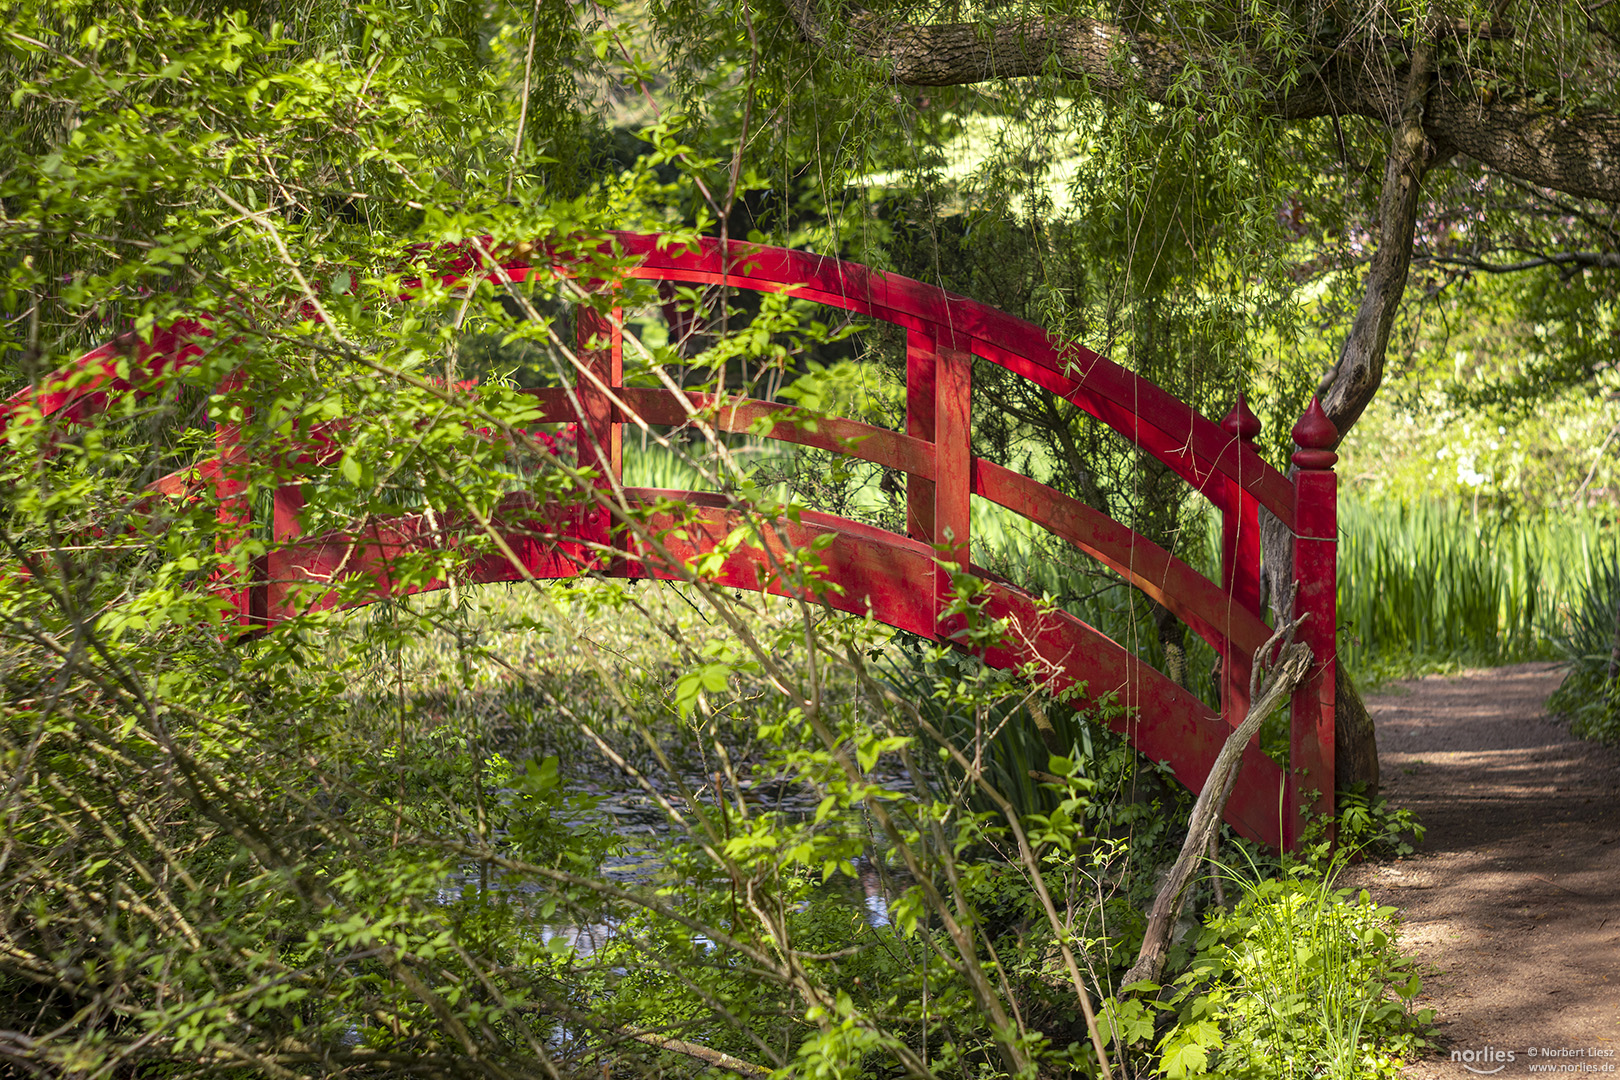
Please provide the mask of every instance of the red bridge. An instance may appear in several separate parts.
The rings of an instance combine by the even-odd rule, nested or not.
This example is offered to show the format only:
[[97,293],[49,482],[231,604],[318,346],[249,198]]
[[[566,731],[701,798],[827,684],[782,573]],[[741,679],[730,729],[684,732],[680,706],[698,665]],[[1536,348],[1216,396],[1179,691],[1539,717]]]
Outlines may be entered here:
[[[618,235],[613,240],[633,262],[625,277],[777,292],[897,325],[907,332],[906,428],[901,433],[841,418],[797,425],[793,409],[773,401],[624,386],[621,319],[578,306],[578,378],[572,388],[533,390],[546,421],[578,424],[578,463],[601,477],[587,501],[560,514],[513,495],[489,523],[504,549],[467,567],[468,580],[486,582],[596,575],[674,580],[751,517],[724,495],[623,488],[624,505],[654,507],[664,498],[690,508],[688,518],[655,511],[646,524],[666,550],[660,554],[612,520],[623,513],[601,488],[620,489],[623,424],[683,425],[695,411],[720,432],[758,431],[768,417],[768,437],[849,455],[907,474],[907,536],[819,512],[750,532],[751,542],[724,555],[712,580],[732,588],[789,590],[771,568],[792,550],[832,536],[819,558],[837,588],[818,598],[831,605],[934,640],[949,640],[960,627],[949,615],[951,563],[983,576],[970,562],[970,495],[1001,505],[1069,542],[1171,611],[1222,657],[1219,713],[1093,627],[1009,585],[987,581],[984,611],[1014,628],[1005,642],[982,655],[991,666],[1017,669],[1034,663],[1058,690],[1082,685],[1090,700],[1112,694],[1126,712],[1116,725],[1150,758],[1168,762],[1182,783],[1200,789],[1228,733],[1246,714],[1251,658],[1271,634],[1260,609],[1258,509],[1263,506],[1295,536],[1296,608],[1312,614],[1300,630],[1316,661],[1292,703],[1291,780],[1251,742],[1225,814],[1238,833],[1273,846],[1296,848],[1309,814],[1333,814],[1336,494],[1334,430],[1315,402],[1296,427],[1293,481],[1263,461],[1252,447],[1260,425],[1241,401],[1217,424],[1151,383],[1077,345],[1055,344],[1038,326],[917,281],[802,252],[706,240],[697,249],[661,248],[656,236]],[[1071,402],[1163,462],[1218,508],[1223,516],[1221,581],[1215,583],[1163,549],[1074,498],[973,454],[970,435],[974,363],[999,365]],[[228,593],[242,623],[270,628],[289,617],[311,585],[358,572],[372,575],[378,592],[402,593],[390,565],[404,551],[443,544],[431,515],[406,515],[370,526],[364,535],[304,536],[302,485],[284,481],[275,493],[270,550],[251,581],[234,582]],[[182,321],[156,333],[148,345],[124,340],[95,350],[43,385],[17,393],[0,412],[0,432],[19,412],[81,416],[104,406],[108,395],[135,389],[114,367],[134,354],[130,369],[158,375],[201,355],[207,326]],[[212,487],[224,546],[253,526],[244,474],[252,466],[230,425],[218,425],[216,458],[152,485],[169,494]],[[445,280],[515,282],[557,271],[547,259],[469,256],[452,268]]]

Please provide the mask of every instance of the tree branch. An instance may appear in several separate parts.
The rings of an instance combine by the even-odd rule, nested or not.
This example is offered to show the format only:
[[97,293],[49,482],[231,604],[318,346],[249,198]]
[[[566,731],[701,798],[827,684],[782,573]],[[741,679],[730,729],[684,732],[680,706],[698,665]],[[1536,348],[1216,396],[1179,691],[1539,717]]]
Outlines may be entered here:
[[[1280,622],[1277,631],[1254,655],[1250,681],[1250,705],[1247,715],[1226,739],[1195,803],[1181,852],[1156,896],[1137,960],[1121,981],[1122,987],[1141,981],[1157,983],[1163,972],[1172,929],[1180,913],[1194,868],[1203,861],[1215,835],[1234,784],[1244,750],[1269,715],[1284,704],[1307,674],[1312,658],[1308,645],[1292,641],[1305,616]],[[1264,660],[1275,652],[1277,659],[1271,670],[1263,672]],[[1286,606],[1292,607],[1292,594]]]
[[[1173,39],[1090,18],[1010,20],[993,23],[911,23],[850,6],[835,29],[822,18],[819,0],[784,0],[802,36],[819,45],[844,44],[857,56],[883,65],[894,82],[915,86],[957,85],[1052,74],[1087,82],[1093,92],[1133,91],[1165,104],[1212,92],[1222,83],[1216,59]],[[1560,116],[1558,109],[1513,96],[1483,97],[1466,71],[1443,69],[1424,111],[1420,127],[1431,143],[1472,158],[1501,173],[1576,196],[1620,203],[1620,115],[1593,109]],[[1432,64],[1426,57],[1390,63],[1405,47],[1394,41],[1323,47],[1308,76],[1258,49],[1246,60],[1263,85],[1276,88],[1257,97],[1262,115],[1287,121],[1358,116],[1386,123],[1399,122],[1414,65],[1432,74]]]
[[1426,263],[1453,266],[1472,271],[1495,274],[1513,273],[1548,266],[1563,267],[1567,269],[1620,269],[1620,252],[1560,252],[1540,255],[1512,263],[1490,263],[1483,259],[1433,255],[1423,257],[1419,260]]
[[1323,408],[1343,439],[1381,386],[1388,339],[1409,274],[1422,180],[1438,150],[1427,136],[1424,123],[1430,92],[1432,50],[1423,44],[1415,52],[1404,96],[1401,121],[1392,136],[1380,201],[1377,248],[1368,271],[1365,292],[1337,362],[1322,378],[1317,391]]

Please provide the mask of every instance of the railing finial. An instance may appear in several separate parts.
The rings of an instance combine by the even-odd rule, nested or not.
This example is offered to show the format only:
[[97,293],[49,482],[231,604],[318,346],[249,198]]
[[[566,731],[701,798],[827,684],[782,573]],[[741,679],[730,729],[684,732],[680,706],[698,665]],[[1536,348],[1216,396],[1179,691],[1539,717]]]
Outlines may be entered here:
[[1309,406],[1291,432],[1294,441],[1299,448],[1292,456],[1293,463],[1303,469],[1330,469],[1338,461],[1338,455],[1331,449],[1338,443],[1339,431],[1322,409],[1319,399],[1314,395]]
[[1240,392],[1232,409],[1221,422],[1220,426],[1224,431],[1246,443],[1253,443],[1262,430],[1262,423],[1249,407],[1244,394]]

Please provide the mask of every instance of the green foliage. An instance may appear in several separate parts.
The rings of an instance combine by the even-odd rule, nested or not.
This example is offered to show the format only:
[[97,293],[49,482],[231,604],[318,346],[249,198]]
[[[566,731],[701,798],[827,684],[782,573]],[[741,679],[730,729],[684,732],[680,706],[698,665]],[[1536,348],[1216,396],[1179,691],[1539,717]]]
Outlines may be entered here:
[[1620,681],[1615,676],[1617,648],[1620,644],[1620,553],[1613,549],[1594,556],[1585,587],[1572,604],[1567,631],[1555,637],[1556,648],[1570,670],[1549,702],[1550,708],[1568,717],[1573,731],[1579,736],[1609,743],[1620,742]]
[[1335,792],[1336,840],[1339,851],[1351,856],[1360,855],[1373,858],[1397,858],[1414,853],[1415,845],[1422,843],[1426,830],[1414,812],[1407,808],[1390,806],[1387,796],[1379,796],[1369,799],[1364,782],[1358,782],[1349,789]]
[[1339,592],[1340,658],[1374,681],[1463,665],[1489,665],[1552,656],[1551,636],[1557,634],[1590,569],[1601,520],[1597,515],[1570,514],[1522,519],[1472,516],[1464,505],[1431,502],[1347,504],[1340,509]]
[[1145,996],[1152,984],[1140,984],[1135,995],[1107,1003],[1116,1041],[1155,1061],[1154,1071],[1170,1080],[1206,1074],[1232,1078],[1395,1077],[1404,1063],[1427,1048],[1434,1013],[1412,1008],[1422,979],[1398,950],[1393,908],[1373,906],[1367,895],[1332,888],[1331,879],[1296,865],[1291,873],[1272,879],[1231,878],[1243,893],[1231,912],[1215,909],[1207,915],[1190,965],[1158,999]]
[[1067,784],[1053,784],[1058,773],[1092,796],[1084,801],[1077,825],[1086,836],[1130,837],[1131,850],[1126,861],[1133,866],[1153,866],[1174,855],[1178,829],[1191,805],[1191,798],[1164,767],[1146,760],[1110,725],[1124,722],[1123,710],[1107,702],[1078,707],[1064,700],[1044,697],[1013,675],[985,667],[968,655],[907,639],[903,648],[890,654],[883,669],[885,682],[922,712],[945,739],[976,764],[976,774],[957,777],[966,786],[950,793],[952,800],[982,812],[993,812],[997,806],[975,784],[976,776],[1014,804],[1022,815],[1062,814],[1071,797]]
[[[668,299],[626,277],[601,240],[611,228],[665,228],[673,242],[758,210],[752,223],[921,266],[1122,355],[1215,412],[1243,380],[1243,351],[1290,316],[1247,308],[1276,237],[1255,210],[1295,165],[1236,153],[1253,127],[1225,126],[1225,155],[1202,160],[1189,113],[1073,109],[1107,152],[1075,187],[1089,211],[1124,206],[1130,242],[1098,216],[986,267],[1022,244],[993,183],[1011,172],[1013,141],[954,192],[986,243],[899,227],[893,211],[835,184],[900,156],[921,176],[979,104],[952,94],[962,114],[888,123],[889,85],[813,62],[814,121],[787,122],[798,72],[763,61],[797,45],[731,10],[655,4],[657,19],[725,30],[680,42],[706,66],[673,71],[697,109],[671,109],[633,6],[249,5],[247,11],[16,1],[0,7],[1,366],[12,382],[34,380],[116,333],[147,335],[179,316],[207,318],[192,366],[121,374],[132,385],[95,418],[14,416],[0,468],[1,859],[8,873],[0,946],[0,1054],[8,1067],[96,1075],[666,1075],[725,1054],[785,1075],[1089,1075],[1097,1071],[1082,1006],[1128,961],[1157,863],[1172,849],[1187,796],[1103,729],[1117,714],[1078,716],[1031,671],[1003,678],[970,657],[916,653],[864,620],[829,616],[815,548],[777,559],[782,601],[738,597],[717,585],[718,558],[662,561],[679,588],[594,582],[588,572],[627,548],[570,550],[586,581],[472,590],[468,566],[513,564],[494,519],[524,507],[528,543],[558,553],[554,516],[599,511],[651,554],[693,524],[673,506],[633,506],[547,430],[528,387],[576,381],[569,310],[626,311],[633,331]],[[688,289],[678,300],[718,324],[700,340],[626,334],[626,382],[779,396],[809,430],[831,408],[874,414],[895,407],[893,388],[850,359],[853,332],[788,295],[757,301]],[[1022,464],[1207,561],[1205,524],[1165,473],[1051,398],[1003,399],[1042,413],[984,427],[992,456],[1046,432]],[[648,427],[638,468],[701,478],[741,516],[722,547],[742,551],[802,508],[698,414],[680,435]],[[327,557],[261,636],[225,595],[284,573],[307,552],[272,525],[276,498],[302,498],[301,527]],[[591,78],[647,89],[644,138],[606,170],[589,168],[603,118],[578,107]],[[449,265],[546,242],[572,275],[445,282]],[[1090,580],[1032,548],[997,543],[1005,564],[1076,610],[1097,599]],[[959,573],[951,609],[980,653],[1017,630],[985,616],[983,583]],[[1210,994],[1164,1059],[1190,1073],[1236,1003]],[[1108,580],[1097,622],[1132,629],[1145,608]],[[1219,979],[1263,989],[1231,928]],[[829,184],[805,149],[844,125]],[[406,521],[421,543],[389,534],[385,568],[361,539]],[[754,155],[782,151],[794,177],[777,185]],[[395,591],[443,589],[442,599],[377,598],[379,576]],[[218,483],[189,473],[238,447]],[[1151,249],[1159,230],[1180,231],[1187,249]],[[159,499],[150,484],[166,476],[187,493]],[[261,525],[229,534],[247,506]],[[1136,161],[1115,185],[1107,162]],[[1044,714],[1052,742],[1028,734]]]

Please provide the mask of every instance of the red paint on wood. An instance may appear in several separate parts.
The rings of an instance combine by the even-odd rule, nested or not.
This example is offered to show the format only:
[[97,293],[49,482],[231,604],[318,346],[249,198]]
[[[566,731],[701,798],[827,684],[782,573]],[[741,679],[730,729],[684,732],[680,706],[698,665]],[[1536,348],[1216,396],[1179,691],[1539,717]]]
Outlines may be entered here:
[[[1300,483],[1292,486],[1250,447],[1258,422],[1239,404],[1223,430],[1152,384],[1078,346],[1059,346],[1033,325],[931,286],[805,253],[704,240],[693,249],[657,250],[657,238],[620,235],[608,243],[628,259],[605,275],[778,290],[891,322],[908,330],[908,415],[905,435],[842,419],[818,419],[814,432],[777,403],[623,389],[619,315],[580,310],[580,378],[570,390],[536,391],[545,422],[576,422],[580,463],[616,479],[623,465],[618,394],[649,423],[684,423],[688,405],[712,412],[717,429],[740,432],[774,420],[773,438],[852,454],[908,473],[908,539],[821,516],[764,530],[721,564],[720,583],[791,592],[790,555],[828,529],[837,535],[824,557],[832,604],[923,634],[943,635],[938,608],[950,588],[923,539],[946,541],[949,560],[970,568],[970,494],[974,489],[1067,538],[1149,593],[1235,658],[1267,633],[1258,611],[1255,514],[1263,504],[1295,532],[1301,608],[1313,612],[1316,687],[1295,702],[1294,761],[1309,776],[1326,776],[1325,805],[1331,810],[1333,517],[1332,430],[1316,404],[1296,430]],[[1122,527],[1041,485],[970,456],[971,366],[974,356],[1024,376],[1084,409],[1163,461],[1227,514],[1220,587]],[[1040,660],[1056,678],[1117,692],[1134,716],[1127,726],[1144,753],[1172,760],[1185,783],[1200,785],[1228,726],[1168,680],[1067,614],[1038,612],[1030,599],[999,584],[990,589],[992,607],[1027,630],[991,659],[1010,666]],[[406,591],[395,569],[400,555],[430,547],[453,549],[473,523],[418,514],[371,525],[361,536],[300,536],[301,489],[285,482],[275,498],[276,553],[260,567],[271,579],[232,596],[241,618],[275,623],[291,612],[289,587],[359,574],[373,597]],[[126,339],[84,355],[67,372],[0,404],[0,429],[31,409],[77,421],[105,406],[108,393],[144,393],[202,353],[195,340],[210,333],[200,323],[184,322],[160,329],[149,344]],[[607,512],[594,502],[573,513],[514,497],[495,524],[513,553],[481,556],[466,568],[474,581],[503,581],[601,571],[587,545],[610,541]],[[611,573],[681,578],[685,561],[708,550],[745,518],[722,497],[676,492],[677,505],[656,514],[666,553],[630,543]],[[1275,825],[1282,778],[1252,745],[1228,814],[1248,836],[1294,843],[1298,820]],[[239,433],[222,426],[212,480],[219,503],[221,546],[228,548],[251,526]],[[534,274],[569,274],[570,258],[545,256],[533,267],[520,249],[497,249],[493,259],[467,244],[430,277],[460,285],[469,274],[519,282]],[[342,421],[312,433],[296,461],[314,465],[341,454]],[[183,495],[196,481],[176,473],[155,487]],[[1227,719],[1238,699],[1229,689]],[[1293,804],[1305,798],[1288,784]]]
[[[1310,646],[1314,659],[1308,677],[1293,697],[1290,749],[1291,782],[1288,787],[1290,811],[1284,822],[1283,844],[1295,849],[1311,814],[1332,818],[1335,805],[1336,542],[1336,476],[1330,468],[1302,465],[1294,477],[1297,492],[1294,573],[1297,613],[1309,616],[1300,630],[1300,639]],[[1338,436],[1314,399],[1310,410],[1295,430],[1296,435],[1324,445]],[[1330,454],[1319,445],[1304,447],[1301,453]]]
[[735,433],[756,433],[772,439],[833,451],[918,476],[932,478],[935,470],[933,447],[923,440],[856,421],[824,417],[813,417],[814,430],[794,420],[801,412],[793,406],[747,398],[718,398],[714,395],[687,392],[685,407],[671,390],[660,388],[623,388],[619,395],[629,409],[649,424],[680,425],[688,422],[694,409],[716,430]]
[[972,400],[971,355],[952,349],[941,349],[936,353],[934,411],[936,430],[935,460],[934,545],[942,564],[935,569],[935,595],[942,616],[936,621],[936,634],[943,639],[960,629],[958,618],[944,618],[944,609],[952,602],[955,591],[947,563],[954,564],[956,572],[967,572],[971,557],[971,416]]
[[[791,289],[794,296],[869,315],[927,334],[943,346],[962,349],[1029,377],[1083,408],[1160,457],[1196,488],[1215,498],[1224,498],[1224,488],[1212,487],[1213,473],[1236,474],[1242,454],[1215,424],[1152,383],[1078,345],[1056,346],[1041,328],[977,302],[910,279],[811,254],[732,243],[724,259],[717,240],[702,240],[699,251],[671,248],[659,252],[655,237],[618,234],[614,240],[624,252],[644,260],[627,276],[709,283],[770,290]],[[1286,525],[1292,522],[1292,491],[1287,479],[1251,452],[1243,467],[1244,484]]]
[[[215,424],[215,446],[218,465],[214,477],[217,529],[215,547],[220,559],[219,575],[220,593],[234,609],[233,622],[245,627],[250,619],[252,606],[251,583],[244,570],[236,565],[234,550],[251,534],[252,522],[248,477],[252,463],[242,446],[240,425],[232,422]],[[219,394],[228,398],[243,389],[241,373],[233,373],[219,387]]]
[[[1260,546],[1258,502],[1242,485],[1242,467],[1247,457],[1239,456],[1240,480],[1226,479],[1227,496],[1222,518],[1222,588],[1231,609],[1264,618],[1260,608]],[[1222,713],[1233,727],[1241,723],[1250,706],[1250,680],[1254,654],[1264,641],[1248,645],[1235,645],[1217,650],[1221,658]],[[1232,410],[1222,421],[1222,430],[1237,444],[1251,449],[1262,424],[1249,408],[1241,392]]]
[[1251,654],[1270,636],[1270,628],[1255,614],[1230,604],[1221,588],[1162,548],[1091,507],[1052,488],[980,458],[973,459],[974,493],[1019,513],[1113,569],[1146,594],[1161,603],[1218,651],[1231,639]]
[[[622,311],[616,307],[606,315],[584,304],[576,306],[578,359],[580,363],[575,390],[580,404],[577,451],[579,466],[595,470],[598,476],[595,486],[600,491],[612,490],[622,475],[622,419],[613,400],[622,388]],[[582,539],[604,548],[611,546],[611,516],[595,499],[585,499],[579,509]]]
[[1297,446],[1304,449],[1327,450],[1336,445],[1339,437],[1337,429],[1323,409],[1318,398],[1313,396],[1307,409],[1290,433]]
[[[991,585],[987,614],[1009,620],[1014,630],[1008,645],[989,651],[984,659],[996,667],[1033,670],[1033,677],[1056,689],[1084,685],[1083,699],[1092,702],[1109,701],[1127,711],[1115,711],[1107,721],[1150,759],[1169,762],[1179,781],[1195,791],[1201,789],[1230,729],[1197,698],[1087,624],[1061,611],[1041,611],[1032,599],[1005,586]],[[1251,742],[1245,749],[1224,817],[1243,836],[1274,847],[1278,842],[1278,797],[1282,771]]]
[[297,583],[302,575],[291,554],[293,548],[302,536],[302,518],[305,502],[302,485],[296,481],[277,486],[273,501],[272,544],[267,556],[267,576],[266,621],[273,624],[296,614]]
[[[1130,715],[1113,715],[1109,721],[1155,760],[1170,760],[1180,781],[1195,789],[1201,786],[1225,737],[1225,724],[1193,696],[1084,623],[1061,611],[1042,610],[1034,599],[1005,585],[990,585],[986,614],[1008,620],[1013,630],[1007,644],[986,653],[985,660],[996,667],[1028,668],[1055,690],[1084,687],[1083,698],[1095,703],[1107,698],[1132,709]],[[829,531],[836,539],[822,554],[827,579],[844,587],[823,595],[829,606],[924,635],[933,633],[935,614],[931,595],[915,586],[933,570],[934,552],[930,546],[829,515],[805,512],[799,522],[777,521],[755,531],[708,580],[717,585],[797,596],[798,590],[778,572],[784,560]],[[723,506],[725,495],[627,489],[632,504],[649,504],[664,496],[687,501],[675,512],[651,513],[647,525],[661,536],[672,562],[650,557],[632,563],[631,576],[667,580],[685,580],[684,563],[710,550],[739,526],[750,527],[747,515]],[[305,542],[297,548],[316,579],[327,577],[340,564],[374,577],[379,597],[389,586],[388,563],[418,545],[436,543],[421,514],[377,523],[364,539],[334,537]],[[1277,793],[1281,785],[1280,769],[1252,747],[1246,753],[1226,817],[1242,835],[1270,845],[1277,842]],[[547,534],[547,527],[527,517],[536,511],[532,501],[514,496],[498,515],[503,533],[533,578],[568,577],[583,572],[580,561],[541,551],[528,538]],[[469,580],[483,582],[515,580],[521,572],[488,556],[469,568]]]
[[[906,435],[932,445],[936,438],[936,412],[935,408],[937,345],[932,336],[911,329],[907,335],[906,409]],[[906,490],[907,512],[907,536],[931,544],[935,541],[935,486],[932,469],[925,474],[909,469]]]

